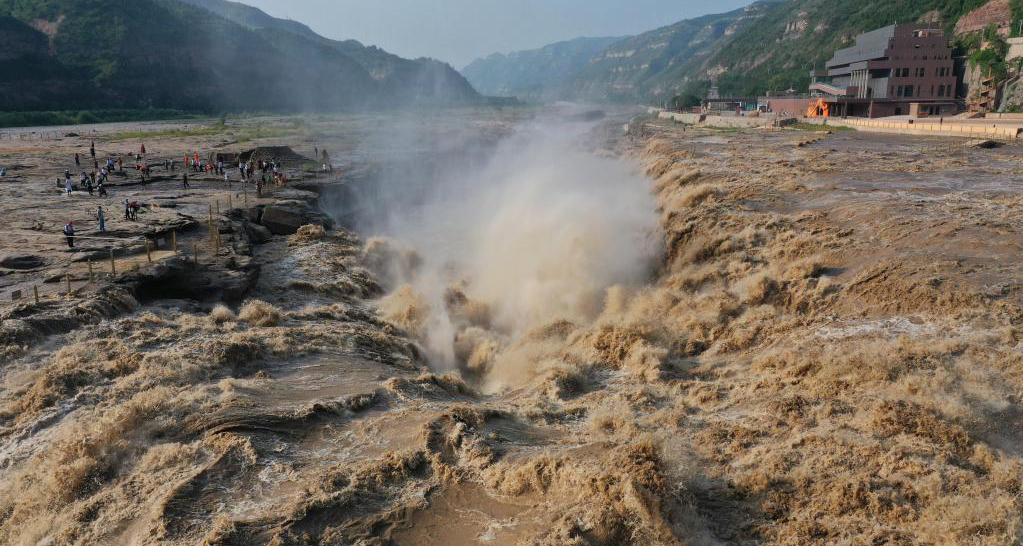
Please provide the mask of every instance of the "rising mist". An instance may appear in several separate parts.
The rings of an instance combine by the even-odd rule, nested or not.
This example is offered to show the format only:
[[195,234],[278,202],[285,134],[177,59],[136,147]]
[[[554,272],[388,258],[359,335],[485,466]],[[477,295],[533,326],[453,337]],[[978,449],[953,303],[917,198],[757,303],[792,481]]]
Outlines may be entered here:
[[[601,157],[583,144],[595,125],[568,121],[535,122],[527,124],[493,146],[478,143],[469,155],[451,156],[444,164],[403,170],[383,176],[374,190],[363,194],[358,208],[374,213],[358,215],[357,229],[366,235],[379,235],[367,246],[392,291],[381,303],[381,311],[419,336],[435,370],[472,367],[469,361],[482,350],[493,355],[530,330],[557,321],[584,322],[600,314],[609,287],[634,287],[647,279],[657,252],[653,234],[658,222],[648,182],[620,161]],[[405,134],[388,139],[406,142],[415,138]],[[445,142],[432,142],[430,146],[446,150]],[[458,135],[452,135],[459,148],[465,148]]]

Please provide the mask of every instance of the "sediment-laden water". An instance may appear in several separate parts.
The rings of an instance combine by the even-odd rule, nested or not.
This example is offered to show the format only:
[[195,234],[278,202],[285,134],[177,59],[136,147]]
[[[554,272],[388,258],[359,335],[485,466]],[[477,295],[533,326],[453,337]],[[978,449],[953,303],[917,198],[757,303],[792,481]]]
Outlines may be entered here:
[[[511,134],[417,173],[409,164],[377,170],[370,185],[351,189],[365,207],[342,212],[348,228],[327,232],[311,229],[254,248],[261,275],[247,303],[236,307],[161,301],[139,304],[120,292],[90,304],[114,317],[13,350],[4,367],[0,440],[0,542],[15,544],[813,544],[1011,544],[1020,539],[1020,338],[1017,195],[1013,150],[965,150],[921,139],[896,144],[861,135],[780,132],[707,134],[654,125],[643,140],[607,132],[607,126],[566,123],[524,124]],[[988,186],[971,185],[970,173],[983,161]],[[870,173],[851,171],[867,156],[875,163]],[[964,182],[933,187],[951,172]]]

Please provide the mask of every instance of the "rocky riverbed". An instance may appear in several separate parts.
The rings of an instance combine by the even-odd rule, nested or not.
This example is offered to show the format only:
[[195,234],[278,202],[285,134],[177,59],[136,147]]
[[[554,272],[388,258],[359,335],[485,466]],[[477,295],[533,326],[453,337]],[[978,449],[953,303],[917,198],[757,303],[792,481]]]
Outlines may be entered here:
[[[648,202],[650,222],[603,208],[607,222],[644,229],[654,242],[651,262],[622,276],[599,276],[585,254],[551,257],[580,267],[540,267],[541,278],[587,288],[572,307],[522,307],[520,268],[524,259],[503,262],[519,280],[491,291],[481,270],[441,260],[443,281],[425,273],[436,253],[368,221],[382,179],[410,179],[399,216],[420,221],[421,192],[451,174],[423,158],[456,156],[459,149],[502,151],[499,142],[514,139],[520,119],[467,116],[440,126],[447,138],[407,142],[359,165],[356,140],[373,141],[372,130],[321,144],[352,160],[346,191],[326,198],[299,194],[224,213],[217,220],[226,247],[196,270],[184,259],[168,259],[66,300],[12,306],[4,311],[0,446],[0,542],[15,544],[813,544],[1011,544],[1021,539],[1020,369],[1020,180],[1017,148],[973,149],[951,141],[846,133],[708,131],[650,122],[639,136],[622,135],[615,120],[591,126],[576,153],[599,157],[586,176],[636,185],[639,192],[599,186],[618,208]],[[299,201],[333,214],[332,223],[315,221],[290,233],[263,233],[265,206]],[[535,207],[500,227],[512,231],[547,218]],[[435,318],[444,316],[450,357],[437,356]],[[245,279],[239,290],[194,290],[234,278]],[[562,170],[532,169],[559,185]],[[565,213],[563,232],[584,221]],[[545,256],[542,243],[517,256]],[[548,229],[539,240],[555,245],[559,239]],[[440,134],[413,121],[415,134]],[[206,212],[196,198],[196,222]],[[429,298],[432,282],[444,298]]]

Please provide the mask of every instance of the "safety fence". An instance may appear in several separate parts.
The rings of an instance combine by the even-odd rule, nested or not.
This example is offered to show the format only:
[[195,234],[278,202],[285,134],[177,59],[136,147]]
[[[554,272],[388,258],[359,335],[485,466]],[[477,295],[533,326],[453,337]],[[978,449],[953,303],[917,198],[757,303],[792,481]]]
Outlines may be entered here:
[[986,138],[1013,140],[1020,138],[1021,128],[1016,126],[1004,127],[971,123],[949,122],[927,122],[885,121],[827,118],[806,118],[808,123],[822,124],[822,120],[826,120],[823,124],[839,126],[846,126],[868,131],[887,132],[906,134]]
[[196,218],[198,225],[184,231],[168,230],[151,235],[122,238],[95,236],[74,236],[69,244],[66,235],[23,231],[7,232],[9,246],[27,249],[36,248],[48,253],[54,252],[54,245],[74,244],[81,248],[80,255],[62,269],[38,267],[38,278],[13,284],[0,293],[0,305],[16,305],[33,302],[37,304],[80,296],[125,274],[136,272],[149,265],[172,258],[182,259],[195,270],[215,260],[226,247],[221,232],[223,214],[237,205],[247,207],[249,200],[247,189],[208,201],[205,217]]
[[0,133],[0,141],[50,141],[63,139],[68,133],[68,131],[5,131]]

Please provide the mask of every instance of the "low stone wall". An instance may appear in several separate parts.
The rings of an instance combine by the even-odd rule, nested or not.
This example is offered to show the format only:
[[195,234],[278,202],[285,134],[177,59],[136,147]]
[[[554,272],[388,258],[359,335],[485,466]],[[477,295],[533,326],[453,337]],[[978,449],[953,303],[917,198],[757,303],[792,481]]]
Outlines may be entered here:
[[662,111],[658,116],[663,119],[672,119],[685,124],[725,128],[747,128],[784,126],[795,122],[794,118],[786,118],[782,119],[772,116],[757,117],[749,116],[720,116]]
[[1015,140],[1020,138],[1021,128],[1017,127],[997,127],[964,123],[947,122],[942,124],[934,123],[910,123],[903,121],[885,121],[858,119],[818,118],[804,118],[802,122],[822,125],[843,126],[869,132],[880,132],[902,134],[973,138],[985,138],[1007,140]]
[[658,118],[665,119],[673,119],[676,121],[687,124],[697,124],[702,122],[706,116],[701,114],[684,113],[661,111]]
[[986,119],[1016,120],[1020,120],[1023,121],[1023,113],[988,113],[983,117]]

